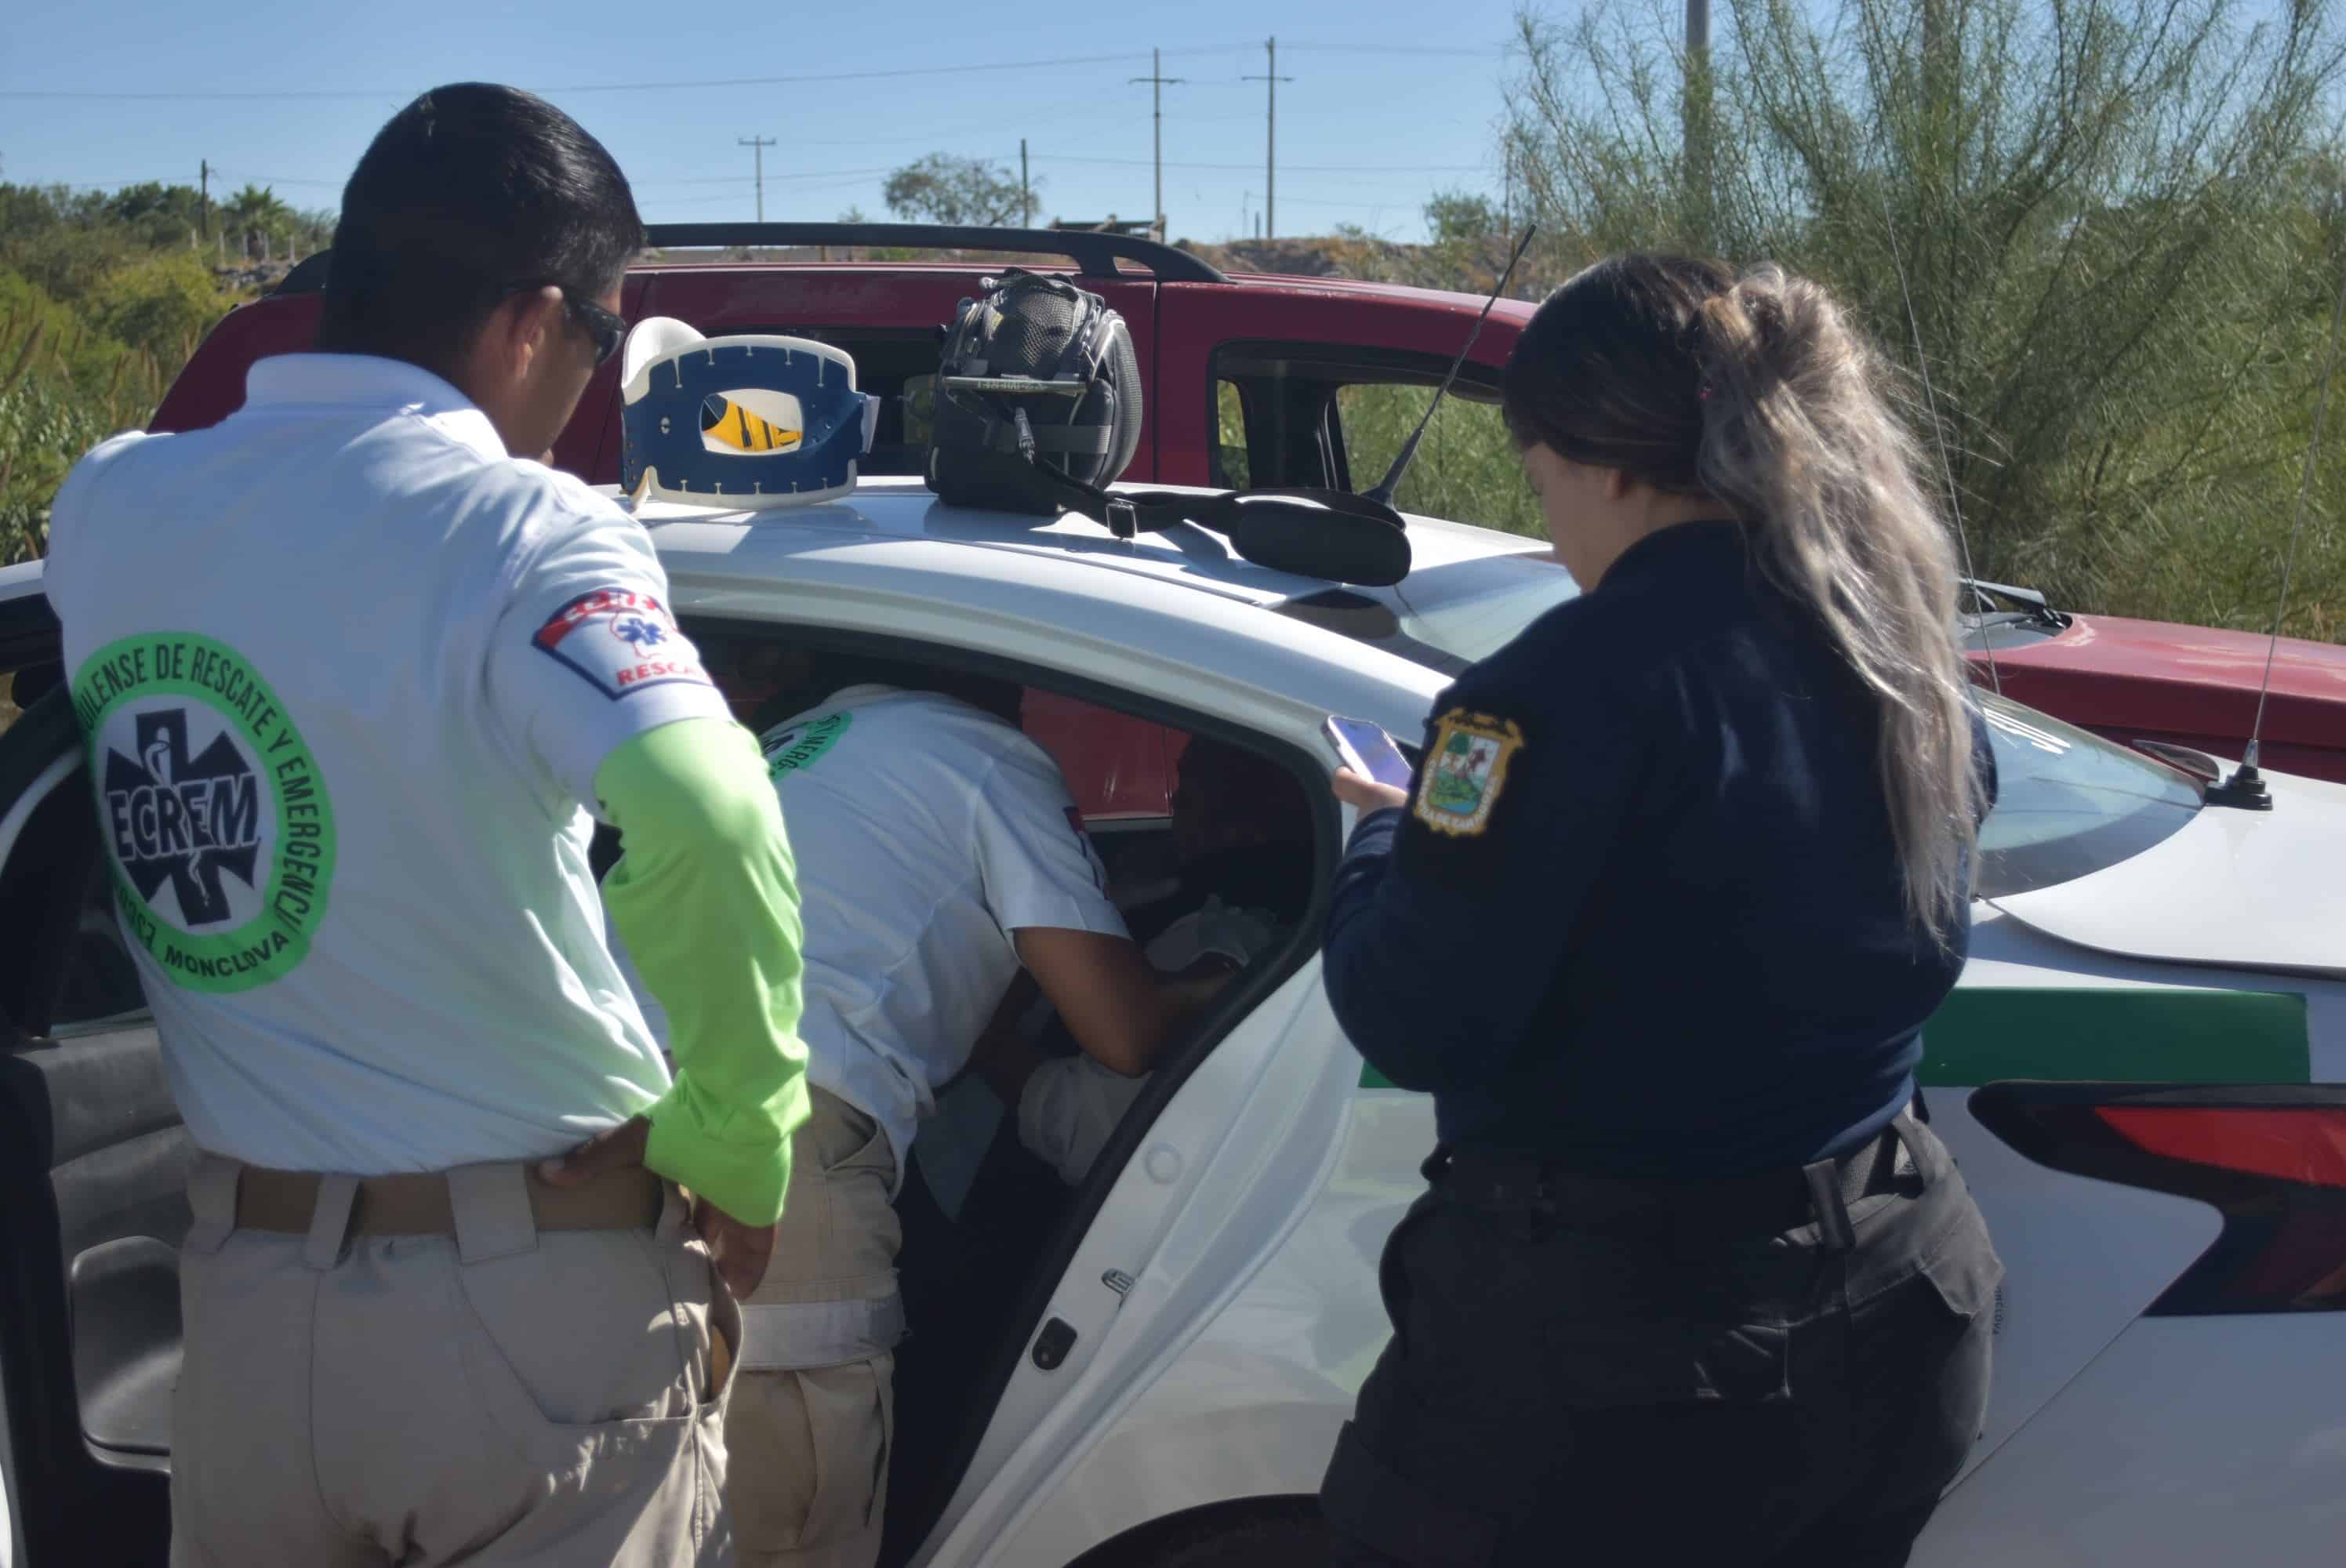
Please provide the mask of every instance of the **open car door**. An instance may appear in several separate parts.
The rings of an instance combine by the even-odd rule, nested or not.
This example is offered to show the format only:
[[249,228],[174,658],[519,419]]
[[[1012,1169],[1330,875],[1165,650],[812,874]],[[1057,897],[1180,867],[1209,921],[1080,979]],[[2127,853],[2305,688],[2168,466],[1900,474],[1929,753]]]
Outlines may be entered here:
[[[181,1348],[176,1250],[190,1222],[183,1185],[195,1154],[165,1081],[156,1030],[114,917],[83,745],[65,689],[40,699],[0,736],[0,1390],[5,1392],[10,1491],[25,1568],[90,1563],[162,1565],[168,1545],[169,1411]],[[0,1524],[0,1562],[10,1544]]]

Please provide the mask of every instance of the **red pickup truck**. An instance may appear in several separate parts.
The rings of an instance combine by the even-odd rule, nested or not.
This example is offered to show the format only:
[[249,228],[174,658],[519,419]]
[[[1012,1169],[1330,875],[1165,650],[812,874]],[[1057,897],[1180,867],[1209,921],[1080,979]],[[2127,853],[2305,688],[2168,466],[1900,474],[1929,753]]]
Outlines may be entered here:
[[[1127,321],[1146,383],[1140,444],[1126,479],[1170,484],[1357,487],[1381,475],[1392,453],[1346,423],[1379,388],[1430,389],[1439,382],[1484,302],[1466,295],[1329,278],[1224,274],[1190,253],[1131,237],[1066,231],[970,230],[904,225],[772,224],[653,227],[654,248],[841,247],[948,249],[1069,258],[1083,285],[1102,294]],[[2025,592],[1977,584],[1966,615],[1975,677],[2020,700],[2125,743],[2148,739],[2237,759],[2254,718],[2269,640],[2254,634],[2058,612]],[[855,358],[861,389],[887,399],[867,474],[922,471],[921,387],[937,365],[940,327],[997,261],[677,261],[660,256],[631,268],[623,288],[624,315],[678,317],[706,333],[781,332],[829,341]],[[330,251],[302,263],[271,296],[233,311],[209,335],[162,402],[153,428],[181,431],[212,423],[242,403],[245,369],[258,358],[310,347]],[[2346,647],[2283,638],[2273,657],[2262,760],[2279,770],[2346,781]],[[1172,754],[1159,738],[1036,702],[1027,723],[1061,759],[1089,815],[1162,815]],[[1493,310],[1453,392],[1462,407],[1431,435],[1420,463],[1440,465],[1443,437],[1496,451],[1497,376],[1533,306],[1504,300]],[[596,483],[616,483],[621,463],[617,359],[599,372],[554,452],[557,464]]]

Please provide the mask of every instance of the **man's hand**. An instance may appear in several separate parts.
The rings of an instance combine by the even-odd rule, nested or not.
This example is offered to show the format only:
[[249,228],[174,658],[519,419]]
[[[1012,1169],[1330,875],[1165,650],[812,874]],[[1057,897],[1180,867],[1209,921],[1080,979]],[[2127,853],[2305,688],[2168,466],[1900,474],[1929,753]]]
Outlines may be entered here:
[[[703,1198],[692,1200],[692,1225],[709,1247],[720,1278],[737,1300],[746,1300],[762,1279],[773,1251],[778,1225],[754,1226],[737,1221]],[[641,1167],[651,1125],[648,1118],[640,1115],[595,1136],[560,1158],[541,1162],[537,1173],[550,1186],[576,1187],[608,1171]]]
[[737,1300],[747,1300],[764,1278],[775,1246],[779,1225],[751,1226],[736,1220],[704,1199],[693,1199],[691,1223],[708,1246],[720,1278]]
[[1410,798],[1408,790],[1366,778],[1347,768],[1340,768],[1332,777],[1331,789],[1339,799],[1353,806],[1364,814],[1377,809],[1407,806]]

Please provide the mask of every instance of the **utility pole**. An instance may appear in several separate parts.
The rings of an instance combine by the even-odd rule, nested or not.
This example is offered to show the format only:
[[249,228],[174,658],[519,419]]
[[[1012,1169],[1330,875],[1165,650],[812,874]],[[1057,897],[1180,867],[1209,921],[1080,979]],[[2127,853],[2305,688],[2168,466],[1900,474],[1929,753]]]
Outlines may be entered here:
[[737,145],[751,146],[754,149],[756,175],[756,202],[757,222],[763,224],[762,199],[762,149],[764,146],[778,145],[773,138],[752,137],[749,138],[737,138]]
[[1034,209],[1029,179],[1027,139],[1022,137],[1020,145],[1022,202],[1020,217],[1021,227],[1032,227],[1034,220]]
[[1512,250],[1514,236],[1515,161],[1514,138],[1511,135],[1504,143],[1504,179],[1502,219],[1503,226],[1503,242]]
[[1128,85],[1147,82],[1152,86],[1154,165],[1154,238],[1161,242],[1165,237],[1165,215],[1162,193],[1161,88],[1163,85],[1183,85],[1185,78],[1164,78],[1161,74],[1161,51],[1152,47],[1152,72],[1150,76],[1130,78]]
[[210,238],[209,217],[209,160],[200,160],[199,165],[199,228],[204,238]]
[[1710,0],[1686,0],[1686,56],[1682,123],[1683,156],[1688,195],[1700,219],[1704,245],[1714,245],[1711,219],[1714,198],[1712,113],[1713,95],[1708,54],[1710,25]]
[[1276,71],[1276,41],[1274,36],[1266,41],[1269,62],[1266,75],[1242,76],[1244,80],[1262,79],[1268,83],[1267,152],[1266,166],[1267,186],[1263,229],[1265,238],[1275,237],[1275,116],[1276,85],[1282,80],[1290,82],[1295,78],[1280,76]]

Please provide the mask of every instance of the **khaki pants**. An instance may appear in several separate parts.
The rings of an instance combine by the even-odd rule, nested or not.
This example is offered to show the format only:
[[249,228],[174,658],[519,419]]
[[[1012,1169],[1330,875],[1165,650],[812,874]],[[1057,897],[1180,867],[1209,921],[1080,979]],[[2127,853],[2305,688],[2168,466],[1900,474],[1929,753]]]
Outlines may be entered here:
[[743,1309],[745,1345],[725,1430],[730,1466],[729,1495],[743,1568],[871,1568],[881,1543],[892,1428],[892,1350],[903,1330],[894,1266],[902,1235],[890,1198],[895,1174],[894,1153],[873,1120],[822,1089],[812,1091],[810,1119],[797,1132],[780,1232],[764,1282]]
[[456,1236],[348,1236],[353,1183],[332,1176],[322,1182],[310,1237],[235,1228],[236,1163],[205,1156],[190,1180],[196,1223],[181,1253],[185,1358],[173,1404],[173,1568],[424,1568],[454,1562],[484,1568],[715,1568],[734,1561],[723,1492],[722,1390],[710,1390],[712,1331],[740,1343],[739,1318],[671,1186],[657,1228],[537,1232],[518,1165],[470,1166],[452,1186]]

